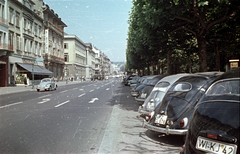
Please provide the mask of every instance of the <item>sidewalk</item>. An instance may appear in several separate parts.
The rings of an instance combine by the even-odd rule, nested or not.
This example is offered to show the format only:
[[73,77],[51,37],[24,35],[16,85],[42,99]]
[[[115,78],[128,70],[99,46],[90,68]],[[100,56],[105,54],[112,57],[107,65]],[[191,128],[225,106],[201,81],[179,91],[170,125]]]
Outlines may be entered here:
[[[16,86],[2,87],[0,87],[0,95],[15,93],[19,92],[28,91],[38,91],[36,90],[36,86],[35,84],[33,89],[32,90],[32,85],[30,86],[25,87],[25,85],[23,84],[17,84]],[[58,81],[60,82],[56,82],[58,86],[66,85],[70,84],[74,84],[82,82],[80,81],[68,81],[68,84],[66,84],[66,81]]]

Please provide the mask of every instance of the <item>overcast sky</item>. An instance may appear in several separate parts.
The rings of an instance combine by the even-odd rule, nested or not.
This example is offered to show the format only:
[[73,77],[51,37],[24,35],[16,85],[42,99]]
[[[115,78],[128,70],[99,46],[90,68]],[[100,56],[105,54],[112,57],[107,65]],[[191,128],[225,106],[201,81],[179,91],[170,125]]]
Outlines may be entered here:
[[73,34],[86,43],[91,43],[107,55],[112,62],[125,62],[126,58],[125,54],[126,52],[128,25],[129,14],[131,10],[132,6],[132,0],[44,0],[45,5],[46,4],[57,13],[62,20],[67,26],[64,30],[67,34]]

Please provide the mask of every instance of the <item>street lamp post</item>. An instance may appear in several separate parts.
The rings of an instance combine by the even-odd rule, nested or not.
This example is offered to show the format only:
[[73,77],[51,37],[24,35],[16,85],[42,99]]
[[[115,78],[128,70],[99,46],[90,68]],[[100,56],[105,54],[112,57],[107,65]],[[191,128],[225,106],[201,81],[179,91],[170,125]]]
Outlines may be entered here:
[[81,78],[81,83],[82,81],[82,67],[80,68],[81,72],[80,71],[81,75],[80,73]]
[[43,59],[42,58],[38,58],[34,60],[32,60],[32,89],[34,89],[34,65],[35,61],[38,62],[43,62]]
[[36,60],[32,61],[32,89],[34,89],[34,65],[35,61]]
[[67,73],[67,65],[65,65],[65,74],[66,80],[66,84],[68,84]]

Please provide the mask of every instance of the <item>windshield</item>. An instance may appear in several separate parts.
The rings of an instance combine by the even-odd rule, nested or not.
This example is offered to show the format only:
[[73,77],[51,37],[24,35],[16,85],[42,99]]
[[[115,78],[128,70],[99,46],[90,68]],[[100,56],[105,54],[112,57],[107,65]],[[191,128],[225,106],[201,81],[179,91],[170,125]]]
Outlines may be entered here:
[[219,82],[215,84],[208,90],[207,95],[221,95],[225,94],[232,95],[240,95],[239,93],[240,89],[239,91],[240,80],[229,80],[225,81]]
[[44,79],[40,82],[50,82],[50,79]]

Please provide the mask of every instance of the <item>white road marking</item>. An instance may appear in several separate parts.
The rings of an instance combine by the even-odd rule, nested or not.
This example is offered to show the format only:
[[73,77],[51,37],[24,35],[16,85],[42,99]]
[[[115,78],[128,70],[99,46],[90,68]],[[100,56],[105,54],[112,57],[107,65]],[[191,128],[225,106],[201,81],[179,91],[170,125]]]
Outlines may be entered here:
[[47,102],[51,100],[48,98],[47,99],[43,99],[42,102],[38,102],[38,104],[42,104]]
[[64,90],[66,91],[59,92],[62,93],[67,92],[69,90]]
[[97,89],[101,88],[99,87],[95,88]]
[[67,101],[66,101],[62,103],[55,106],[56,107],[58,107],[63,105],[71,101],[69,100]]
[[52,95],[50,94],[47,95],[39,97],[37,98],[42,98],[47,97]]
[[1,106],[0,108],[3,108],[15,105],[23,103],[21,102],[16,102],[18,103],[8,104],[10,105]]
[[81,97],[85,95],[85,93],[82,94],[77,97]]
[[79,88],[74,88],[71,90],[75,90]]
[[79,91],[83,91],[85,89],[79,89]]
[[108,90],[109,90],[109,88],[105,89]]
[[97,100],[99,99],[97,98],[92,98],[91,101],[87,102],[89,103],[93,103]]
[[90,90],[90,92],[93,92],[95,90]]

